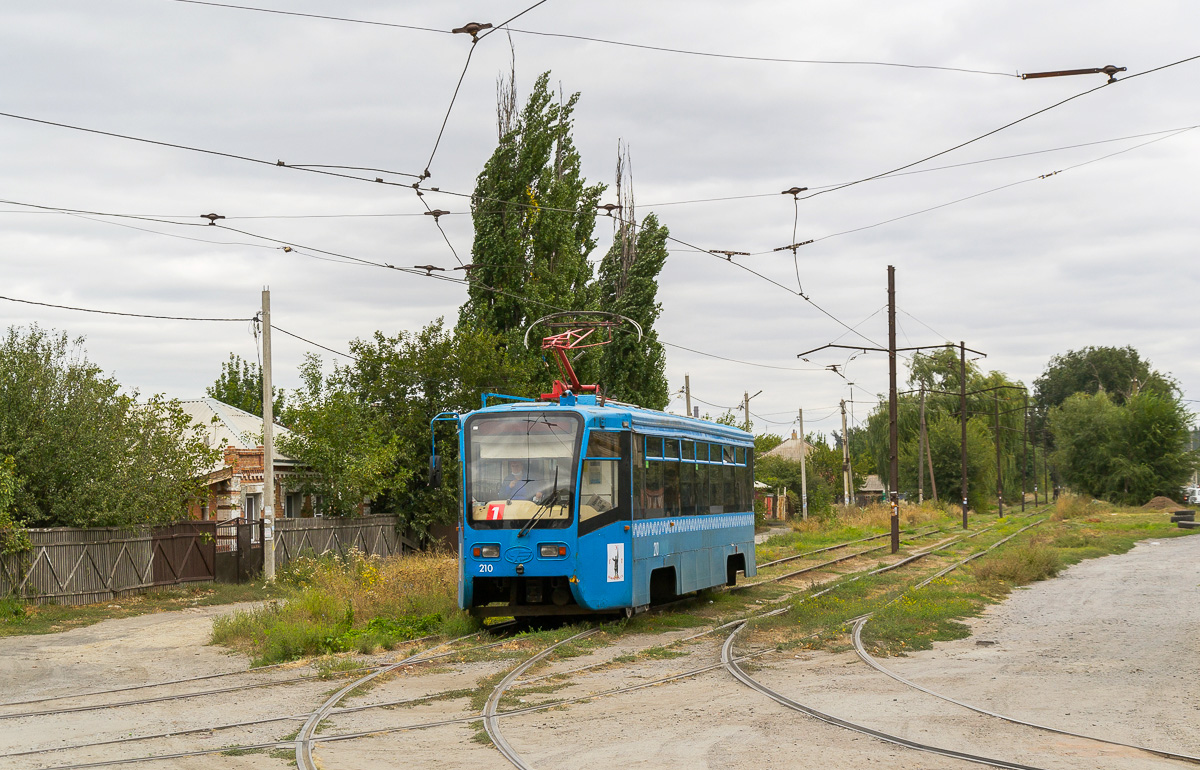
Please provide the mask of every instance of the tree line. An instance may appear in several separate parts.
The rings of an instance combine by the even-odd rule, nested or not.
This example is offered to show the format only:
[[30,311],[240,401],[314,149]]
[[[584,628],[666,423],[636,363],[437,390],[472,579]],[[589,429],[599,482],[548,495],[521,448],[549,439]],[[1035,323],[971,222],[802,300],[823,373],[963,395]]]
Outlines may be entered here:
[[[1046,493],[1048,483],[1117,504],[1140,505],[1159,495],[1176,499],[1199,465],[1197,452],[1191,449],[1191,415],[1173,378],[1156,370],[1132,347],[1121,347],[1087,347],[1052,357],[1031,390],[999,371],[983,372],[975,361],[966,361],[966,463],[969,505],[977,510],[992,508],[1001,497],[1005,503],[1019,502],[1023,491]],[[828,516],[842,489],[842,440],[848,441],[857,488],[870,472],[914,501],[920,495],[919,480],[924,482],[923,497],[957,504],[961,498],[962,457],[962,369],[957,349],[950,347],[912,358],[906,390],[898,395],[898,480],[890,479],[888,399],[881,394],[863,427],[849,429],[845,437],[835,432],[832,443],[814,433],[804,437],[811,447],[806,467],[810,515]],[[775,489],[787,487],[794,508],[799,505],[800,462],[763,454],[783,442],[782,437],[766,433],[757,437],[756,478]],[[927,448],[920,452],[921,399],[924,403]]]

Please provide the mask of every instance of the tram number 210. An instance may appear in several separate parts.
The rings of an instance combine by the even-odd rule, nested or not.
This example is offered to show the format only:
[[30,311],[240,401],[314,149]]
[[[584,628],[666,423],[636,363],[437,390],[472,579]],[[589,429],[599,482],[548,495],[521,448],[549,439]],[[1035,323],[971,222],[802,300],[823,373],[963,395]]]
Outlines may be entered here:
[[482,563],[478,565],[480,573],[492,573],[494,569],[494,565],[489,563]]

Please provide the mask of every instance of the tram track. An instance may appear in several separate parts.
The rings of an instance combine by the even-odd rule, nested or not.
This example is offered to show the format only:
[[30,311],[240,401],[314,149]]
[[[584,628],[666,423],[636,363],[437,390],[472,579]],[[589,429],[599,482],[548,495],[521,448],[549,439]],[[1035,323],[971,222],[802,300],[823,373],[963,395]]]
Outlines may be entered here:
[[[423,729],[449,724],[469,723],[480,720],[480,715],[467,716],[445,720],[373,730],[357,733],[314,735],[316,728],[324,718],[341,713],[347,713],[436,698],[440,694],[432,694],[417,698],[407,698],[402,700],[344,708],[330,708],[320,717],[312,722],[312,726],[308,736],[308,754],[311,762],[311,747],[316,744],[341,741],[378,734]],[[496,707],[491,715],[491,724],[498,729],[498,720],[504,717],[557,707],[583,700],[622,693],[702,674],[726,666],[724,661],[701,667],[668,677],[651,680],[627,687],[616,688],[559,701],[555,701],[510,711],[498,711],[498,703],[503,691],[495,699]],[[290,716],[221,725],[213,725],[194,729],[176,730],[166,733],[117,739],[70,746],[23,752],[0,756],[20,756],[101,745],[107,745],[159,738],[167,738],[197,732],[207,732],[217,729],[224,729],[289,720],[296,721],[305,720],[306,724],[327,705],[330,699],[315,711],[307,715],[299,714]],[[97,767],[167,759],[188,756],[200,756],[217,754],[235,749],[245,751],[259,749],[300,748],[301,740],[299,735],[296,740],[283,740],[247,745],[227,746],[192,752],[181,752],[174,754],[161,754],[152,756],[120,758],[106,761],[69,765],[52,766],[63,770],[70,768]],[[374,678],[384,673],[386,668],[396,668],[460,654],[476,649],[495,646],[505,642],[497,642],[491,644],[446,652],[430,656],[429,650],[398,662],[387,666],[373,667],[367,675],[339,690],[343,697],[369,678]],[[76,696],[56,696],[38,701],[78,697],[174,684],[219,676],[231,676],[241,673],[252,673],[256,670],[245,672],[232,672],[225,674],[133,686],[129,688],[114,688],[113,690],[80,694]],[[915,554],[882,569],[893,569],[916,560],[935,550],[940,550],[969,537],[973,537],[991,529],[997,525],[993,525],[968,535],[956,538],[947,543],[943,543],[928,551]],[[720,625],[675,641],[670,644],[683,643],[730,627],[735,625],[735,633],[748,618],[744,618]],[[507,687],[518,681],[522,675],[537,661],[530,659],[517,671],[511,672]],[[736,660],[743,660],[773,651],[769,649],[747,654]],[[840,581],[835,585],[813,596],[820,595],[845,583],[858,579],[857,575],[849,581]],[[154,703],[173,699],[178,696],[164,696],[163,698],[143,699]],[[750,617],[766,616],[784,610],[777,610],[754,614]],[[538,654],[543,657],[552,653],[552,648]],[[131,705],[131,702],[122,702],[111,706]],[[803,554],[796,554],[797,558],[801,558],[814,552]],[[838,548],[854,543],[838,544]],[[315,766],[297,764],[302,768]],[[451,641],[444,644],[462,641],[460,639]],[[585,633],[594,633],[597,629],[593,629]],[[856,557],[862,553],[855,553],[852,557]],[[598,665],[609,665],[610,661]],[[184,694],[185,698],[195,694]],[[41,712],[30,712],[31,716]],[[307,676],[305,680],[316,678]],[[880,570],[873,570],[871,575]],[[567,643],[568,639],[558,644]]]
[[[743,622],[727,637],[721,651],[722,664],[731,675],[745,685],[786,707],[833,725],[911,749],[983,765],[1014,770],[1043,770],[1032,766],[1007,760],[959,751],[916,741],[850,721],[801,703],[756,680],[746,672],[733,652],[738,635],[748,624]],[[922,587],[975,559],[991,551],[1025,531],[1047,521],[1042,518],[924,579],[905,592]],[[857,648],[861,646],[861,627],[875,612],[852,619]],[[1090,738],[1083,735],[1058,731],[1075,737]],[[1152,753],[1166,756],[1172,753],[1148,750]],[[1141,747],[1116,743],[1126,747],[1147,750]],[[1185,758],[1184,755],[1174,755],[1169,758]],[[1188,762],[1195,759],[1187,757]]]

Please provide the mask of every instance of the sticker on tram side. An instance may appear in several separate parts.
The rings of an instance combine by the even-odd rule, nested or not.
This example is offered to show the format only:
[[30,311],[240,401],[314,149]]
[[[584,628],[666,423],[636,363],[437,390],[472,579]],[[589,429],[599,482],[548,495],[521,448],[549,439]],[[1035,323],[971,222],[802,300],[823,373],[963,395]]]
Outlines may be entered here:
[[608,548],[607,571],[607,582],[623,582],[625,569],[624,558],[624,543],[609,543]]
[[495,520],[503,520],[504,517],[505,503],[493,503],[488,505],[486,517],[488,521]]

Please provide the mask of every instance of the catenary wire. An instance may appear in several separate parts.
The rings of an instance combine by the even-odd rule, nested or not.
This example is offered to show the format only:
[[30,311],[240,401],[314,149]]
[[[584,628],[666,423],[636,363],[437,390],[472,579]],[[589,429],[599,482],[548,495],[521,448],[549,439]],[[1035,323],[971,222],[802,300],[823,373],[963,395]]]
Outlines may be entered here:
[[[1047,179],[1052,176],[1093,164],[1159,142],[1174,138],[1195,129],[1197,127],[1178,129],[1175,133],[1146,141],[1127,148],[1085,161],[1048,173],[1015,181],[966,196],[878,222],[828,234],[811,239],[811,244],[875,228],[961,203],[1011,188]],[[753,252],[750,256],[761,256],[771,254],[773,250]]]
[[245,318],[211,317],[188,317],[145,314],[80,307],[35,301],[5,296],[0,296],[0,300],[4,300],[18,303],[97,314],[164,320],[211,322],[246,322],[255,320],[251,317]]
[[[508,27],[508,31],[533,36],[562,38],[622,47],[699,57],[771,63],[861,66],[876,66],[924,70],[934,70],[1016,78],[1021,76],[1012,73],[932,65],[923,65],[865,60],[830,60],[775,57],[763,57],[681,49],[563,33],[546,32]],[[352,18],[296,12],[198,0],[172,0],[176,2],[297,17],[438,33],[448,33],[449,30]],[[493,28],[503,28],[541,3],[540,2]],[[485,37],[491,31],[486,31],[478,37]]]
[[894,174],[933,159],[950,153],[986,138],[1080,98],[1105,88],[1142,76],[1199,59],[1200,55],[1194,55],[1117,80],[1113,80],[1066,98],[980,135],[943,150],[887,171],[866,177],[834,187],[814,192],[803,199],[808,199]]

